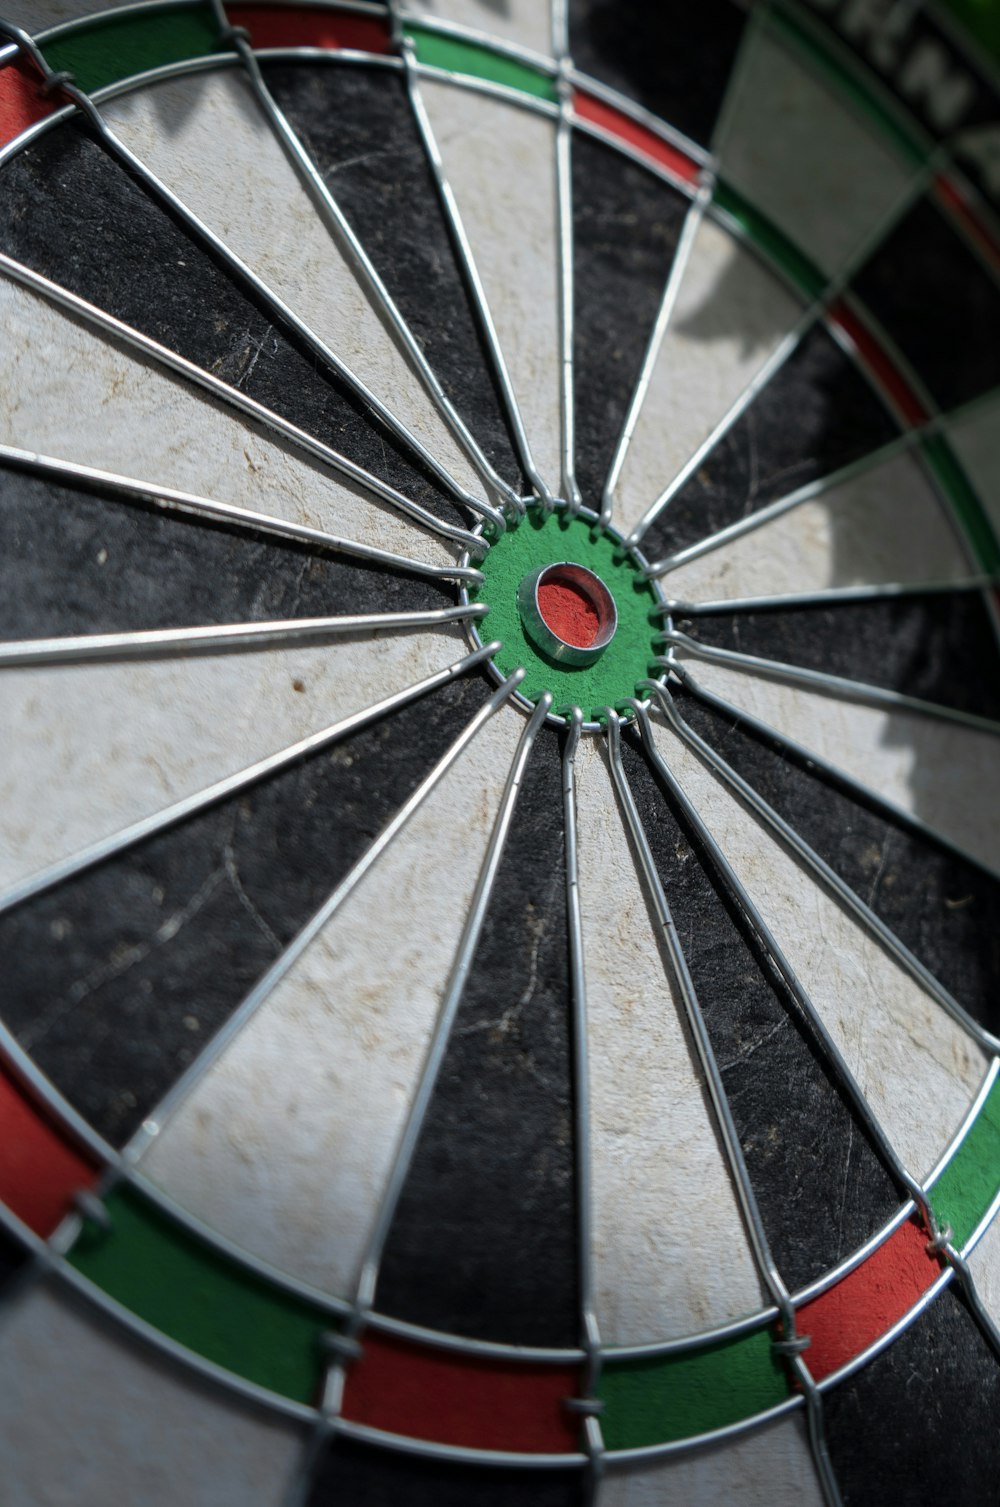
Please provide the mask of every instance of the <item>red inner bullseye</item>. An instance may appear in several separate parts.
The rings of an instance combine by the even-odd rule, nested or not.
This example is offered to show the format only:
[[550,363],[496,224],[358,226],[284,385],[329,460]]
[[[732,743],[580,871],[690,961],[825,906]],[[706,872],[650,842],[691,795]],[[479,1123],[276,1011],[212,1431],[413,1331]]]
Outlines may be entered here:
[[600,626],[600,615],[597,607],[583,589],[564,580],[550,579],[539,583],[537,594],[538,608],[547,627],[566,643],[579,648],[588,648],[595,642]]

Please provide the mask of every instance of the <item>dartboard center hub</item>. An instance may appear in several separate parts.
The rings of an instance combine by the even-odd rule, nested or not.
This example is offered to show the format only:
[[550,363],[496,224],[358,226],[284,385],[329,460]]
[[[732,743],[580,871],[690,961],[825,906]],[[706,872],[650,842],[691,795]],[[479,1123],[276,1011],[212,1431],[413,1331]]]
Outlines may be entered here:
[[642,558],[626,548],[620,535],[586,513],[575,513],[561,505],[550,511],[531,506],[517,527],[512,527],[494,541],[479,566],[485,580],[470,592],[470,599],[488,606],[473,628],[479,642],[501,641],[491,663],[495,672],[503,679],[522,667],[526,673],[518,694],[532,706],[546,692],[552,693],[554,714],[564,715],[579,705],[587,722],[599,722],[607,706],[616,706],[637,694],[643,680],[658,673],[656,636],[663,626],[655,614],[661,599],[644,575]]

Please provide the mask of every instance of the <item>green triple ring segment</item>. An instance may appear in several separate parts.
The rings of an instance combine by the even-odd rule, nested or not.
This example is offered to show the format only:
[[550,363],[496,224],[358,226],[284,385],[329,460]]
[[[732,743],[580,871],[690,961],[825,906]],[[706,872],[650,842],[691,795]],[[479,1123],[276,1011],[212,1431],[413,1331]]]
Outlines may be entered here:
[[[475,626],[483,642],[498,638],[503,643],[493,662],[505,678],[521,666],[527,672],[519,691],[532,703],[548,690],[553,695],[553,711],[563,713],[578,705],[589,722],[602,719],[605,709],[637,694],[637,685],[646,677],[660,673],[653,660],[662,651],[653,641],[663,625],[650,615],[659,599],[634,560],[623,552],[618,536],[582,517],[570,515],[560,507],[546,519],[539,508],[531,508],[518,527],[509,529],[495,542],[479,566],[486,581],[469,593],[472,600],[488,604],[489,611]],[[583,666],[563,666],[544,654],[527,638],[517,605],[517,589],[524,576],[539,567],[559,562],[578,563],[596,574],[612,594],[619,614],[616,635],[597,661]]]

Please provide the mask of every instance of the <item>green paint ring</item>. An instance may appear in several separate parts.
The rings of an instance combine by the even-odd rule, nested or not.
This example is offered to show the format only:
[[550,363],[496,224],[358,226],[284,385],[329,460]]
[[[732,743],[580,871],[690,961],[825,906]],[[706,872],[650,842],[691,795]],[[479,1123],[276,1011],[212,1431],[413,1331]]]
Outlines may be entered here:
[[[620,535],[595,523],[592,517],[572,515],[560,507],[546,519],[539,508],[531,508],[522,522],[495,541],[479,566],[486,581],[470,592],[470,600],[488,604],[489,611],[476,623],[474,632],[481,643],[498,638],[503,645],[492,661],[504,679],[521,666],[527,672],[519,690],[532,705],[547,691],[552,692],[554,713],[564,713],[579,705],[587,721],[600,721],[605,709],[636,695],[640,681],[663,672],[653,661],[662,650],[653,640],[663,624],[650,615],[661,600],[653,586],[643,578],[638,558],[624,551]],[[525,633],[516,598],[521,579],[537,567],[560,562],[580,564],[595,573],[612,593],[618,612],[618,629],[598,661],[582,666],[561,665],[537,648]]]

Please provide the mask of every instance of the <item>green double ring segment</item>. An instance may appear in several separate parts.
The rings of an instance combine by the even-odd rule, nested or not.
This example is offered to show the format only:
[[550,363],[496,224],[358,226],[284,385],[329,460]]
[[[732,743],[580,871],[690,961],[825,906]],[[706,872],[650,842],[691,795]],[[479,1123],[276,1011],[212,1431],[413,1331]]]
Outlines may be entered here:
[[[489,610],[476,627],[483,640],[500,639],[502,647],[495,657],[496,668],[506,677],[522,666],[527,673],[519,690],[530,702],[551,691],[554,711],[563,713],[578,705],[588,721],[601,720],[605,710],[636,694],[638,683],[658,670],[654,660],[660,651],[653,640],[662,625],[650,615],[659,600],[634,560],[624,552],[617,537],[588,520],[559,508],[547,518],[534,507],[516,529],[509,529],[492,547],[480,566],[486,581],[472,593],[472,600],[487,603]],[[530,571],[559,562],[577,563],[595,573],[612,593],[619,616],[615,636],[596,662],[578,667],[562,665],[545,655],[526,634],[517,603],[518,585]]]

